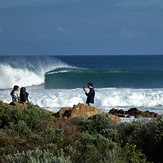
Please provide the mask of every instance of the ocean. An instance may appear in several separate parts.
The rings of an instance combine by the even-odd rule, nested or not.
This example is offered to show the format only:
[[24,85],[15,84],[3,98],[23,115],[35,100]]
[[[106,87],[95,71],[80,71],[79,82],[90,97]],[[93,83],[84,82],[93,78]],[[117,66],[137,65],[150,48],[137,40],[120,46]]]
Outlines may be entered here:
[[75,104],[81,103],[85,103],[86,97],[83,91],[83,86],[87,86],[88,81],[89,82],[93,83],[96,93],[94,106],[106,112],[113,108],[128,110],[130,108],[135,107],[143,111],[147,110],[156,112],[162,114],[163,112],[163,55],[122,55],[118,56],[102,55],[95,56],[83,55],[84,56],[75,55],[73,56],[15,56],[12,57],[0,56],[0,100],[10,103],[11,101],[10,93],[14,85],[25,86],[29,94],[29,98],[31,102],[51,111],[57,112],[62,107],[71,107]]

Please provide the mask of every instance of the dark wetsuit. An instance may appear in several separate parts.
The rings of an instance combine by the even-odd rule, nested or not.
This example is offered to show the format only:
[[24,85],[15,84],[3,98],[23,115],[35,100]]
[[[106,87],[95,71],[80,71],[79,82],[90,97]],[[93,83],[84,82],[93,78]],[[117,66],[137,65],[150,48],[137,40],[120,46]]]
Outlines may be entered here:
[[87,97],[86,103],[89,105],[90,103],[94,104],[94,102],[95,92],[93,88],[91,88],[89,92],[90,93],[85,93]]

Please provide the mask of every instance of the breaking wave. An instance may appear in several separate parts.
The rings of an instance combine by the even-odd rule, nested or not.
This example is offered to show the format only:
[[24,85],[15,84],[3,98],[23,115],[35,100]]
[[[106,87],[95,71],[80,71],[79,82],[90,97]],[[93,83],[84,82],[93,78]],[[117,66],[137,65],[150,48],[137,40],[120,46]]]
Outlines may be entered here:
[[5,89],[13,87],[13,85],[26,86],[40,85],[40,84],[44,83],[44,76],[46,72],[59,67],[64,67],[68,66],[67,64],[59,60],[52,57],[4,57],[0,61],[0,77],[1,75],[0,82],[0,89]]
[[91,69],[87,68],[67,67],[63,67],[61,68],[57,68],[46,73],[45,76],[45,88],[49,89],[54,88],[68,88],[66,89],[78,88],[82,87],[85,83],[92,82],[94,83],[95,87],[100,88],[116,87],[121,88],[162,88],[163,78],[163,70],[130,70],[110,69],[94,69],[96,68]]

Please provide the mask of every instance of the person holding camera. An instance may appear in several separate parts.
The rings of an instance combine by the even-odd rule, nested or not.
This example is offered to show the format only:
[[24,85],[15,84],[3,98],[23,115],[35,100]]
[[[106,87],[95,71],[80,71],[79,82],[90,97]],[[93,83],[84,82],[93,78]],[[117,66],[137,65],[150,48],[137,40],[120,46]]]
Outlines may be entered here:
[[87,92],[85,87],[83,87],[83,89],[85,93],[86,97],[87,95],[86,104],[93,106],[94,103],[95,91],[93,87],[93,84],[92,83],[88,83],[87,85],[89,89],[89,92]]

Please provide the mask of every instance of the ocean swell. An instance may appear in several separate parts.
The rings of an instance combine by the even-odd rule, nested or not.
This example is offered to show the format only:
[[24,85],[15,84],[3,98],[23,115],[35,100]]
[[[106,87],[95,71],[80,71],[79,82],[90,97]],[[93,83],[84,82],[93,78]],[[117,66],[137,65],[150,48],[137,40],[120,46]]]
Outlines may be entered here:
[[78,88],[82,87],[85,83],[92,82],[98,88],[106,88],[110,87],[127,88],[162,88],[163,78],[163,71],[161,70],[137,70],[105,69],[97,69],[93,68],[91,69],[87,68],[67,67],[63,67],[61,68],[57,68],[46,73],[45,76],[45,88],[50,89],[57,89],[55,88],[63,89],[61,88],[69,89]]

